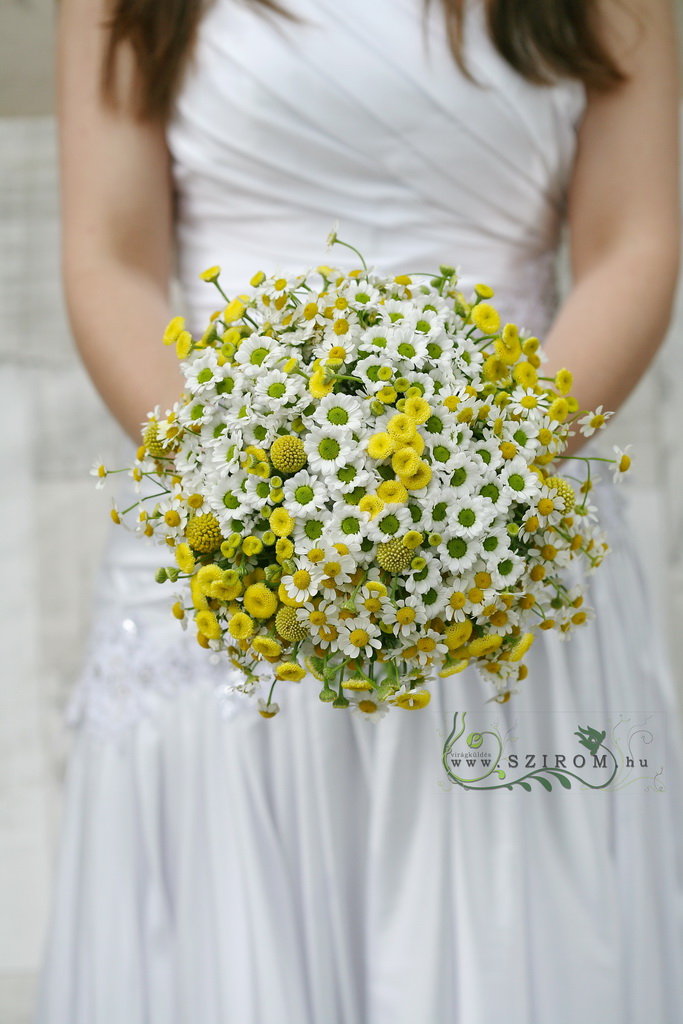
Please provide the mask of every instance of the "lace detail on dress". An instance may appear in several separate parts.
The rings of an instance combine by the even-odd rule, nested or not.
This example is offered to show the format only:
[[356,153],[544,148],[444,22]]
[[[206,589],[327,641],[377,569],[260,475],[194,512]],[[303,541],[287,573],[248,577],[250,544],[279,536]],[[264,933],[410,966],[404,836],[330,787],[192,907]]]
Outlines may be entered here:
[[244,677],[229,661],[225,654],[212,653],[199,647],[193,635],[182,632],[178,623],[176,635],[173,621],[162,631],[147,628],[139,618],[110,616],[97,622],[90,637],[83,670],[66,710],[67,725],[85,728],[102,738],[115,736],[151,714],[162,698],[172,698],[184,689],[208,686],[215,692],[221,714],[231,717],[246,700],[255,709],[255,704],[246,694],[235,691],[234,686],[244,683]]

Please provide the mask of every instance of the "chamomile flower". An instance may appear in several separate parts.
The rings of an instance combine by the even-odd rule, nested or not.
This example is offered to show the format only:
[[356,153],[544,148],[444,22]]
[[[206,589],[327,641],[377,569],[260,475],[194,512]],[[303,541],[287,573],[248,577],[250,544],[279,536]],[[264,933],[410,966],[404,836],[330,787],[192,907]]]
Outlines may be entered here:
[[382,644],[379,627],[366,615],[359,615],[339,622],[339,649],[350,658],[356,658],[360,656],[371,657],[373,653],[381,648]]
[[320,560],[315,567],[317,580],[321,589],[328,590],[335,590],[348,583],[356,567],[355,559],[349,551],[339,550],[345,545],[338,544],[324,547],[324,558]]
[[470,539],[478,536],[483,533],[496,517],[496,511],[491,502],[480,496],[472,494],[454,501],[449,512],[448,522],[453,535]]
[[502,485],[511,499],[516,502],[529,502],[535,499],[540,490],[540,482],[538,476],[529,470],[526,460],[520,456],[516,456],[502,467],[499,477]]
[[632,449],[633,445],[628,445],[622,450],[616,445],[612,447],[615,454],[615,463],[612,471],[615,482],[621,483],[626,475],[630,470],[632,465],[632,456],[629,454]]
[[581,434],[585,437],[591,437],[598,430],[602,428],[613,414],[612,412],[604,412],[602,404],[594,412],[586,414],[578,420]]
[[97,477],[96,489],[100,490],[105,486],[106,478],[108,472],[104,463],[101,459],[96,459],[89,472],[91,476]]
[[311,565],[306,566],[301,560],[298,567],[292,574],[283,576],[281,581],[288,596],[293,600],[300,602],[306,602],[318,592],[319,584],[316,578]]
[[284,506],[293,517],[315,515],[316,511],[324,505],[326,498],[325,482],[307,470],[301,470],[284,483]]
[[346,464],[353,450],[348,429],[343,426],[337,426],[329,422],[326,426],[314,427],[309,431],[304,442],[304,449],[308,457],[308,463],[312,472],[325,476]]
[[387,713],[389,709],[389,705],[387,701],[380,701],[373,691],[359,691],[361,692],[351,694],[349,698],[350,702],[350,712],[356,717],[375,722],[381,720]]
[[367,536],[378,543],[386,542],[394,538],[404,535],[412,526],[412,518],[406,505],[395,503],[386,503],[378,514],[366,524]]
[[387,626],[390,626],[394,635],[405,638],[413,636],[427,620],[427,616],[424,605],[419,596],[414,594],[394,602],[388,597],[382,600],[381,622]]
[[323,428],[332,427],[345,430],[349,434],[359,430],[363,424],[363,409],[361,403],[354,396],[342,394],[331,394],[323,398],[317,406],[313,415],[314,422]]
[[288,374],[279,369],[273,369],[256,378],[254,393],[256,399],[260,399],[261,404],[272,410],[290,404],[305,391],[305,383],[299,375]]

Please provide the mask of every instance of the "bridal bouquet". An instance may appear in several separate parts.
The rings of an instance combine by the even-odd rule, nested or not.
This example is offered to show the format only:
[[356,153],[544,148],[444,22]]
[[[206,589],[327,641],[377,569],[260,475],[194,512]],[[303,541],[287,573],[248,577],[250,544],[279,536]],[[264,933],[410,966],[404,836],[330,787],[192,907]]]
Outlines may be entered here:
[[[183,584],[172,614],[193,623],[200,646],[226,654],[244,673],[239,689],[254,693],[266,679],[271,689],[258,708],[266,718],[277,712],[272,693],[278,681],[320,680],[320,700],[378,717],[390,707],[422,708],[430,701],[429,679],[452,676],[472,664],[492,682],[498,699],[505,700],[528,671],[522,661],[540,629],[567,635],[590,618],[580,587],[570,587],[562,573],[573,560],[595,570],[607,549],[588,498],[591,478],[573,482],[558,471],[568,435],[577,423],[586,435],[603,425],[607,414],[579,412],[568,370],[544,378],[538,340],[502,321],[484,284],[467,297],[458,290],[455,269],[443,265],[437,274],[387,277],[367,268],[359,253],[362,268],[346,273],[328,266],[293,276],[253,276],[250,293],[229,299],[219,286],[220,267],[201,274],[222,299],[202,337],[193,339],[180,317],[171,321],[162,340],[175,347],[185,379],[185,391],[172,410],[150,414],[132,473],[141,491],[136,530],[163,543],[173,564],[158,568],[157,580]],[[628,469],[629,456],[617,450],[615,475]],[[155,493],[143,497],[148,481]]]

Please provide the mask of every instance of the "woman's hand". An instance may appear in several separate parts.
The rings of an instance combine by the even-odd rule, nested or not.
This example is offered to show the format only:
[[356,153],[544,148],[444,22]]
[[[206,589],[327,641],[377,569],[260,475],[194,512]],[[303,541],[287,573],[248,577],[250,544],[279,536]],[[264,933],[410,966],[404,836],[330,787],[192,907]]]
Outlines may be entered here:
[[[570,243],[574,286],[551,331],[545,347],[550,358],[543,375],[551,375],[564,365],[574,372],[574,392],[582,409],[617,409],[639,381],[664,338],[670,320],[677,279],[679,254],[679,87],[675,20],[670,0],[603,0],[607,35],[617,60],[631,78],[614,92],[591,95],[580,131],[577,159],[571,187],[569,209]],[[579,448],[584,438],[575,436],[569,451]]]
[[181,393],[182,383],[174,352],[161,345],[161,337],[169,316],[168,291],[173,251],[172,198],[168,156],[163,125],[137,121],[130,110],[136,82],[131,56],[124,53],[117,69],[118,107],[112,110],[101,98],[100,77],[106,38],[107,4],[102,0],[62,0],[59,27],[58,86],[63,214],[63,265],[67,302],[74,335],[83,360],[107,405],[129,434],[139,443],[141,422],[154,404],[171,405]]

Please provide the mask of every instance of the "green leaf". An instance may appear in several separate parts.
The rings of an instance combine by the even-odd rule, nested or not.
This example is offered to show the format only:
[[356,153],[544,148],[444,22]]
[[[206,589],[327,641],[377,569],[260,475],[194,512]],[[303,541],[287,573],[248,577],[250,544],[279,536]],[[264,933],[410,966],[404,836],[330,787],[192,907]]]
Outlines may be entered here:
[[527,791],[530,792],[532,788],[530,784],[529,783],[524,781],[520,781],[518,784]]
[[548,791],[552,791],[552,786],[551,782],[547,779],[539,775],[531,776],[544,787]]
[[552,771],[551,774],[557,778],[562,786],[566,789],[571,789],[571,780],[563,775],[561,772]]

